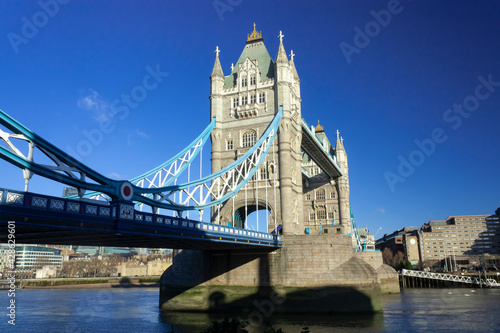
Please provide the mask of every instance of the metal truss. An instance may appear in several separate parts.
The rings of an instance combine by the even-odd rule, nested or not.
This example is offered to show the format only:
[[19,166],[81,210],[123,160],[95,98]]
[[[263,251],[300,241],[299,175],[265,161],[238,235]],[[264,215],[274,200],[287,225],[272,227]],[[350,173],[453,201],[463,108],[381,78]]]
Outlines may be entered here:
[[[0,157],[10,163],[22,169],[25,181],[25,191],[28,191],[29,181],[34,173],[55,181],[67,184],[76,187],[81,195],[87,190],[93,190],[103,192],[113,197],[120,198],[119,188],[122,182],[112,180],[91,169],[66,153],[56,147],[21,124],[0,109],[0,124],[13,133],[6,132],[0,127],[0,139],[9,147],[0,146]],[[49,159],[53,163],[52,165],[40,164],[34,161],[34,151],[39,151]],[[28,144],[28,152],[27,156],[22,153],[20,148],[13,143],[19,144],[23,142],[14,141],[13,139],[24,141]]]
[[404,276],[410,276],[415,277],[432,279],[445,281],[465,283],[474,284],[482,284],[486,286],[493,287],[500,287],[500,284],[496,280],[492,279],[486,279],[486,280],[476,277],[457,275],[438,273],[427,272],[410,270],[403,269],[401,273]]
[[[171,159],[153,170],[129,181],[112,180],[93,170],[53,145],[28,129],[7,114],[0,110],[0,124],[14,133],[9,133],[0,129],[0,137],[10,149],[0,146],[0,158],[24,170],[26,184],[25,191],[33,173],[77,188],[81,197],[87,189],[105,194],[114,199],[139,202],[153,207],[174,210],[179,212],[187,210],[200,210],[220,204],[234,195],[251,179],[262,163],[276,135],[283,111],[281,106],[275,117],[263,135],[252,148],[235,162],[220,171],[196,181],[170,186],[165,186],[173,181],[185,170],[200,151],[207,139],[215,124],[215,119],[193,143]],[[50,159],[55,165],[44,165],[36,163],[33,159],[33,153],[36,148]],[[11,139],[19,139],[28,142],[29,150],[28,156],[23,155],[21,151],[14,145]],[[99,195],[99,193],[91,193],[88,195]],[[173,198],[178,197],[178,204]]]
[[144,195],[149,194],[157,195],[156,203],[156,207],[171,209],[179,211],[192,210],[202,210],[222,203],[230,198],[238,192],[253,176],[263,162],[276,135],[283,111],[281,106],[275,117],[265,132],[252,148],[237,160],[228,166],[217,172],[199,180],[178,185],[157,188],[143,189],[137,189],[137,193]]
[[[141,175],[129,180],[130,183],[135,186],[141,188],[158,188],[167,186],[178,178],[199,154],[208,140],[216,122],[214,118],[204,131],[192,142],[189,145],[176,155],[167,161],[155,168]],[[102,193],[98,192],[90,192],[84,195],[93,199],[103,199],[109,201],[109,197]],[[68,198],[76,198],[79,196],[72,196]]]

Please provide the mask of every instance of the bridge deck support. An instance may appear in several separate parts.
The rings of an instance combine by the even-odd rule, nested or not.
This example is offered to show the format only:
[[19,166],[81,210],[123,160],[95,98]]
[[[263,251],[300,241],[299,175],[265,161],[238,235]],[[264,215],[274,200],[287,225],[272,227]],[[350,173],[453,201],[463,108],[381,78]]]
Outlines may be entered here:
[[353,253],[351,237],[329,235],[305,236],[283,236],[283,248],[269,253],[242,253],[232,252],[183,250],[174,257],[172,266],[165,271],[161,279],[160,305],[163,310],[172,311],[204,311],[250,313],[257,311],[263,314],[269,313],[291,313],[378,312],[382,311],[381,293],[399,292],[398,277],[394,269],[382,264],[381,253]]

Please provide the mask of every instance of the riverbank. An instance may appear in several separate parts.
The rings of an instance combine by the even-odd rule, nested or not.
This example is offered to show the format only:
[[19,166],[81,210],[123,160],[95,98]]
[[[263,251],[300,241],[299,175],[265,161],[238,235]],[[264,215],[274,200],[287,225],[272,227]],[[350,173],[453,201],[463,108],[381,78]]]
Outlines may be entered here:
[[[18,289],[90,289],[113,288],[150,288],[159,287],[159,281],[160,277],[145,277],[141,278],[135,277],[110,277],[106,278],[66,278],[44,279],[24,279],[15,281],[16,287]],[[0,290],[9,290],[9,280],[0,280]]]

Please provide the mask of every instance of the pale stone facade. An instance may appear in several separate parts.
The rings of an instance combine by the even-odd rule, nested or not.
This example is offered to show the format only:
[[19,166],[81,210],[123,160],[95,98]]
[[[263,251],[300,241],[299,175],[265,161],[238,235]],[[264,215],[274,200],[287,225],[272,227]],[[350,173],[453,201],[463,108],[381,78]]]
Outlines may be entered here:
[[[351,232],[347,156],[341,140],[337,135],[336,148],[331,148],[324,132],[316,131],[316,137],[325,144],[329,154],[335,160],[342,171],[342,176],[333,180],[321,171],[308,178],[308,170],[319,169],[301,150],[302,136],[302,126],[300,80],[295,67],[293,50],[288,59],[283,43],[283,36],[280,31],[278,52],[274,61],[271,57],[263,41],[262,34],[257,32],[254,27],[236,64],[231,66],[231,73],[225,77],[219,58],[219,49],[216,50],[216,60],[210,77],[211,83],[210,105],[211,109],[211,118],[216,118],[216,126],[212,133],[212,174],[229,165],[249,150],[261,136],[274,117],[280,106],[284,109],[278,134],[263,164],[252,180],[234,197],[212,211],[212,222],[243,227],[247,216],[257,210],[269,210],[269,232],[274,231],[275,225],[281,225],[283,234],[303,234],[307,232],[314,234],[320,233],[320,224],[329,228],[328,232],[346,234]],[[316,199],[316,194],[323,190],[326,196],[322,199]],[[313,193],[315,200],[310,198]]]
[[157,259],[152,261],[148,261],[147,264],[127,263],[123,263],[116,266],[117,274],[119,276],[156,276],[160,275],[172,264],[172,260],[161,260]]

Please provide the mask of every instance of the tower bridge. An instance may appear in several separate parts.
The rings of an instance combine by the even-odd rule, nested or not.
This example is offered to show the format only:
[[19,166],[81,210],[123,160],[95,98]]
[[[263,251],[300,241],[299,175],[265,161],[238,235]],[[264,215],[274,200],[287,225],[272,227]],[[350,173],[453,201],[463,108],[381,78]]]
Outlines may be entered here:
[[[212,121],[202,133],[184,149],[166,162],[137,177],[127,180],[112,180],[68,155],[0,110],[0,158],[23,170],[25,185],[24,191],[0,189],[0,242],[7,241],[7,221],[16,221],[17,242],[65,244],[163,247],[177,249],[172,265],[161,278],[160,304],[164,309],[201,311],[244,307],[271,290],[291,299],[276,310],[281,312],[316,311],[318,302],[322,303],[321,312],[355,311],[380,311],[382,302],[372,294],[400,291],[396,272],[382,263],[381,253],[363,252],[350,210],[347,154],[338,130],[334,146],[330,142],[322,125],[309,126],[302,116],[300,80],[294,61],[293,50],[287,57],[283,41],[284,35],[280,31],[277,55],[273,61],[264,43],[262,33],[255,31],[255,25],[238,60],[226,76],[220,62],[221,50],[217,46],[210,81],[210,113]],[[76,188],[77,195],[60,198],[29,192],[29,182],[35,174]],[[200,163],[200,179],[191,179],[194,159],[202,159],[203,146],[211,139],[211,174],[203,176]],[[248,216],[258,210],[267,210],[267,218],[256,223],[266,226],[266,233],[249,229]],[[200,212],[196,219],[188,218],[189,211]],[[341,301],[338,295],[349,295],[349,301]],[[210,215],[210,221],[202,221],[205,215]]]

